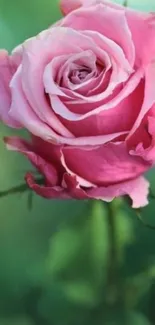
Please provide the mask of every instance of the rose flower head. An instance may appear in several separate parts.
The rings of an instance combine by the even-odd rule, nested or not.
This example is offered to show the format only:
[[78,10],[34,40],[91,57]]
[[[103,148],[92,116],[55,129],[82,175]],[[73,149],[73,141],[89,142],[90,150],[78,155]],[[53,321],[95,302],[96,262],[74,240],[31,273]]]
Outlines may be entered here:
[[0,53],[0,117],[3,122],[11,127],[27,129],[31,135],[31,142],[15,137],[5,139],[8,148],[19,151],[28,158],[44,178],[44,184],[38,184],[32,173],[27,173],[26,180],[30,188],[40,195],[47,198],[76,199],[99,199],[110,201],[116,197],[127,195],[131,198],[135,208],[145,206],[148,202],[148,193],[149,183],[142,175],[154,165],[155,159],[155,19],[153,13],[143,13],[103,0],[62,0],[60,6],[64,17],[57,23],[14,49],[10,56],[4,49]]

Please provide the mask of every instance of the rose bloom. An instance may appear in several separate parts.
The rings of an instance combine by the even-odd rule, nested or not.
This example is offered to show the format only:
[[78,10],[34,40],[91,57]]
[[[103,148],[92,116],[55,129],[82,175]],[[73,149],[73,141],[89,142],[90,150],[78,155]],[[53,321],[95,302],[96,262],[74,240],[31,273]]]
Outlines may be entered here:
[[31,142],[15,137],[5,139],[8,148],[19,151],[26,156],[44,177],[44,184],[38,184],[32,173],[27,173],[26,180],[30,188],[40,195],[47,198],[76,199],[86,199],[93,198],[109,201],[118,196],[129,195],[135,208],[145,206],[147,202],[149,183],[141,176],[154,165],[155,159],[155,20],[153,14],[143,13],[103,0],[62,0],[61,9],[64,16],[60,21],[35,37],[29,39],[15,49],[10,56],[2,49],[0,53],[0,116],[2,121],[11,127],[27,129],[31,135]]

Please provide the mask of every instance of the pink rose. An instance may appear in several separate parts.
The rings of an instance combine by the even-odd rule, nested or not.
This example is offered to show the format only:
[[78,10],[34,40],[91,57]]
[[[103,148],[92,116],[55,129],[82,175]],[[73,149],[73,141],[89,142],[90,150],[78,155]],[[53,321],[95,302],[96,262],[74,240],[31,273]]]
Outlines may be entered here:
[[155,20],[153,14],[142,13],[102,0],[61,0],[61,10],[66,16],[55,25],[44,31],[37,36],[30,39],[13,51],[11,56],[2,50],[0,57],[0,116],[3,121],[13,127],[25,127],[32,135],[32,143],[17,138],[5,139],[9,148],[20,151],[29,158],[33,165],[44,175],[45,181],[44,185],[37,184],[32,174],[27,174],[26,179],[30,187],[40,195],[49,198],[75,198],[79,199],[94,198],[110,201],[115,197],[129,194],[135,208],[146,205],[149,185],[142,175],[153,166],[155,159]]

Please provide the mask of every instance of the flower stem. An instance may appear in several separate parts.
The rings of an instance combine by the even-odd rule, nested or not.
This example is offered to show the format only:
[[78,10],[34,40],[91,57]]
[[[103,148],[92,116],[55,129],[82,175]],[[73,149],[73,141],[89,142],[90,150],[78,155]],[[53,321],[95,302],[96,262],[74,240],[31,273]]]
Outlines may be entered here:
[[[27,182],[23,183],[8,189],[3,191],[0,191],[0,198],[10,195],[17,194],[15,193],[19,193],[19,194],[27,191],[31,191],[31,190],[26,183]],[[41,178],[39,179],[37,179],[37,183],[39,184],[43,184],[43,179]]]
[[29,190],[29,189],[26,183],[24,184],[24,183],[17,186],[11,188],[4,191],[0,191],[0,198],[10,195],[18,193],[22,193]]
[[109,303],[113,304],[116,302],[118,294],[118,287],[119,283],[118,278],[118,259],[117,244],[117,240],[116,221],[116,217],[114,208],[113,203],[108,203],[107,206],[107,213],[108,211],[107,218],[108,225],[109,241],[109,258],[108,265],[107,284],[107,289],[108,293],[107,294],[107,298]]

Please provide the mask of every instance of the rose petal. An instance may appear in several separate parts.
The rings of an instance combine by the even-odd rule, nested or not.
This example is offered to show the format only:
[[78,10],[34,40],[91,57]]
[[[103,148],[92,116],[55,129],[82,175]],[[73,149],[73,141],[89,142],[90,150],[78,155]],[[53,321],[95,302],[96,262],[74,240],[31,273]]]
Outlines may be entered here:
[[87,195],[92,198],[100,199],[104,201],[111,202],[114,198],[122,196],[127,195],[132,199],[132,207],[137,209],[146,206],[149,202],[148,203],[149,185],[150,185],[148,181],[143,177],[139,177],[139,178],[118,184],[106,187],[100,187],[87,191]]
[[54,187],[44,185],[40,185],[36,182],[34,177],[31,173],[27,173],[25,177],[25,179],[29,187],[37,194],[45,198],[50,199],[71,199],[71,197],[68,192],[64,189],[58,186],[52,186]]
[[57,172],[54,166],[46,160],[44,159],[40,156],[38,154],[35,150],[35,147],[31,144],[24,140],[17,137],[12,137],[10,138],[5,138],[5,142],[9,150],[18,151],[25,155],[36,169],[39,170],[40,173],[43,174],[46,180],[47,185],[54,186],[56,185],[58,181],[58,177]]
[[137,157],[134,157],[129,154],[125,143],[109,143],[103,146],[92,148],[66,147],[62,148],[64,159],[66,165],[74,174],[79,176],[91,183],[95,185],[101,186],[119,183],[122,182],[133,179],[144,173],[144,172],[150,168],[150,164],[142,159]]
[[20,127],[20,125],[14,118],[10,117],[8,113],[10,108],[11,102],[11,92],[9,86],[9,84],[14,72],[15,72],[15,66],[11,61],[11,60],[8,55],[7,51],[3,50],[0,50],[0,119],[6,124],[11,127],[16,127],[16,128]]
[[81,0],[61,0],[60,3],[60,8],[63,14],[66,15],[70,12],[80,7],[82,3],[81,4]]
[[[12,93],[12,101],[9,113],[9,116],[12,117],[17,120],[20,124],[21,125],[26,128],[32,133],[35,135],[42,137],[44,139],[51,141],[57,141],[57,133],[56,133],[45,123],[38,117],[32,109],[23,92],[22,86],[21,83],[21,66],[20,66],[17,71],[16,73],[13,77],[10,85]],[[53,125],[53,129],[58,131],[59,130],[61,134],[67,136],[71,135],[71,134],[62,124],[55,115],[51,113],[50,119],[53,115],[53,119],[52,121]]]
[[[140,66],[139,65],[143,63],[146,64],[150,62],[150,60],[154,58],[155,48],[155,17],[154,13],[145,13],[134,10],[128,7],[123,6],[110,1],[102,0],[61,0],[61,4],[60,6],[63,13],[67,14],[72,11],[83,6],[83,7],[87,9],[98,4],[102,4],[109,8],[117,10],[116,16],[118,15],[118,11],[124,12],[126,17],[127,23],[132,36],[133,41],[136,54],[136,65]],[[143,37],[140,36],[143,35]]]
[[[70,175],[64,172],[63,183],[63,187],[58,186],[56,185],[58,178],[54,167],[50,162],[50,164],[36,153],[35,151],[37,148],[34,144],[30,144],[25,141],[18,138],[7,138],[5,140],[9,149],[19,151],[26,155],[39,171],[45,176],[46,184],[44,185],[37,184],[34,177],[31,173],[27,173],[25,177],[27,183],[29,187],[39,195],[46,198],[67,199],[73,198],[80,199],[93,198],[99,199],[110,202],[112,200],[116,197],[125,195],[129,195],[133,201],[133,208],[137,208],[145,206],[148,202],[147,198],[148,194],[149,183],[142,177],[136,178],[136,179],[121,183],[104,187],[86,188],[85,189],[80,188],[79,184],[75,175]],[[40,140],[36,138],[37,142]]]
[[136,60],[135,64],[138,66],[142,65],[146,65],[151,62],[150,61],[154,60],[155,54],[155,24],[152,24],[152,22],[151,17],[155,22],[155,15],[153,15],[149,13],[145,13],[128,10],[126,10],[126,15],[129,27],[131,32],[134,45],[136,54]]
[[[90,116],[82,120],[76,121],[70,121],[65,118],[61,118],[62,123],[77,137],[82,136],[95,136],[99,135],[110,134],[121,131],[129,131],[133,126],[139,114],[143,101],[145,82],[142,80],[137,87],[130,95],[120,102],[117,106],[107,110],[101,112],[95,115]],[[76,113],[82,111],[82,107],[84,112],[87,108],[84,104],[81,108],[80,105],[75,105],[67,105],[70,111],[74,112],[73,109],[77,109]],[[94,109],[90,105],[89,110]],[[122,91],[118,88],[118,92]],[[103,103],[100,104],[103,105]],[[109,100],[110,102],[110,97]]]
[[[87,51],[83,51],[77,54],[73,54],[68,56],[67,55],[63,56],[59,56],[55,58],[47,65],[45,69],[43,78],[46,92],[51,95],[57,95],[70,98],[76,97],[76,93],[71,92],[70,94],[65,88],[78,92],[77,91],[80,89],[90,89],[90,83],[92,84],[91,87],[93,87],[93,83],[91,82],[95,81],[94,78],[86,81],[81,84],[72,84],[70,80],[68,79],[69,71],[70,70],[72,66],[72,62],[76,62],[77,60],[81,60],[81,65],[84,64],[88,66],[92,70],[92,74],[90,74],[90,78],[92,78],[95,70],[96,68],[96,57],[93,53],[93,52],[89,50]],[[105,61],[108,60],[106,54],[105,56]],[[109,64],[110,66],[110,62],[108,62]],[[108,65],[107,70],[109,67]],[[61,81],[61,86],[60,84]]]
[[[155,117],[149,116],[148,115],[147,121],[148,124],[147,127],[148,130],[146,135],[146,130],[145,128],[146,122],[143,126],[143,123],[141,128],[142,128],[141,132],[145,133],[144,134],[142,138],[142,134],[140,138],[141,142],[139,142],[135,149],[131,150],[130,153],[131,155],[140,157],[144,159],[144,160],[148,162],[153,166],[155,165]],[[147,138],[149,139],[146,143]],[[148,144],[147,146],[147,143],[148,141]],[[144,137],[144,142],[143,140]]]
[[95,187],[95,185],[83,178],[79,176],[69,169],[69,168],[66,164],[64,154],[63,156],[63,151],[62,149],[61,162],[68,174],[75,177],[80,186],[86,187],[90,188],[88,187]]
[[[81,49],[76,45],[74,40],[69,42],[69,34],[67,29],[63,28],[56,27],[45,31],[41,33],[36,37],[26,41],[24,45],[22,67],[21,75],[22,81],[22,85],[24,93],[29,100],[29,102],[36,115],[44,122],[55,129],[59,133],[65,136],[72,136],[63,126],[60,122],[58,118],[54,115],[49,104],[46,99],[44,91],[43,80],[43,75],[45,67],[54,57],[63,54],[68,54]],[[67,38],[67,44],[65,43]],[[40,53],[39,58],[38,53]]]
[[[118,10],[114,8],[110,7],[103,2],[95,5],[97,6],[84,7],[72,12],[68,15],[62,20],[62,26],[66,26],[78,30],[86,30],[98,32],[103,35],[109,39],[113,40],[115,43],[120,45],[120,48],[124,50],[124,53],[133,68],[135,57],[135,52],[131,32],[129,28],[125,14],[125,10]],[[110,20],[110,25],[109,23]]]
[[[55,146],[49,145],[48,143],[44,142],[43,150],[39,149],[44,156],[46,156],[45,152],[45,148],[50,146],[51,150],[48,154],[48,160],[45,159],[38,154],[38,144],[42,144],[43,141],[41,139],[33,138],[33,142],[29,143],[26,141],[17,137],[13,137],[4,139],[8,149],[18,151],[25,155],[30,161],[45,178],[45,185],[38,184],[34,177],[32,173],[27,173],[25,177],[27,183],[29,187],[39,195],[45,198],[67,199],[74,198],[82,199],[88,197],[79,187],[79,183],[74,179],[76,178],[71,176],[64,173],[64,180],[66,187],[64,188],[58,185],[57,185],[60,175],[58,175],[58,170],[60,174],[62,172],[58,169],[57,172],[53,163],[47,161],[52,159],[50,158],[54,159],[53,154],[55,155]],[[55,166],[58,167],[58,164]]]
[[90,116],[93,116],[105,110],[107,110],[117,106],[119,103],[132,93],[137,86],[140,82],[144,75],[144,73],[143,69],[139,69],[130,79],[117,96],[105,104],[98,107],[93,110],[82,115],[80,114],[76,114],[72,112],[70,112],[68,108],[64,104],[61,100],[61,99],[56,96],[52,96],[51,101],[52,107],[56,114],[58,114],[65,119],[72,121],[79,121],[84,119]]
[[18,45],[18,46],[14,48],[11,54],[10,58],[11,62],[16,68],[17,70],[18,66],[22,63],[23,50],[23,46],[22,45]]
[[129,139],[134,133],[140,125],[144,117],[148,111],[152,108],[153,104],[155,104],[155,67],[155,63],[151,63],[146,67],[144,71],[145,79],[145,89],[143,105],[142,106],[138,116],[128,136]]
[[[77,45],[81,46],[81,51],[82,51],[81,55],[83,55],[84,51],[91,50],[96,56],[96,57],[103,65],[108,66],[108,70],[110,68],[110,64],[109,59],[105,53],[105,50],[112,55],[113,53],[115,60],[118,62],[114,62],[114,59],[111,60],[113,64],[113,69],[111,81],[108,86],[104,93],[102,89],[101,93],[90,96],[84,96],[72,90],[67,89],[61,89],[55,84],[51,78],[51,70],[58,70],[59,64],[60,59],[55,58],[46,68],[44,74],[44,80],[46,91],[50,96],[52,105],[53,95],[56,95],[78,99],[78,103],[80,103],[80,99],[85,102],[96,102],[101,100],[105,98],[112,93],[115,87],[122,82],[124,82],[128,79],[129,75],[132,71],[131,67],[129,65],[125,59],[122,51],[117,44],[107,39],[102,36],[95,34],[91,32],[90,34],[85,32],[81,33],[73,30],[67,29],[70,36],[74,37],[74,42],[76,41]],[[98,42],[95,42],[97,38]],[[68,41],[66,38],[66,42]]]

